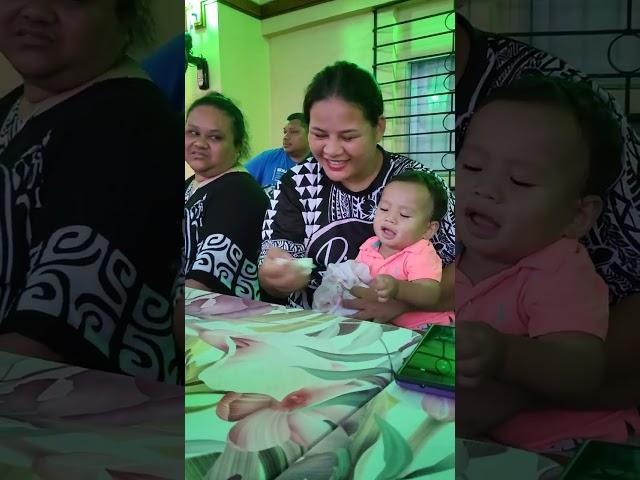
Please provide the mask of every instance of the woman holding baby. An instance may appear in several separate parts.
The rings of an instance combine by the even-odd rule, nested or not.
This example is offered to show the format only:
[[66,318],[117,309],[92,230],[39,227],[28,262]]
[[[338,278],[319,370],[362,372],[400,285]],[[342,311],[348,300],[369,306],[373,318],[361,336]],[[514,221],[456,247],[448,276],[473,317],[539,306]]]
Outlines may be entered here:
[[180,166],[171,159],[180,154],[180,120],[163,94],[129,54],[131,47],[143,45],[154,33],[150,2],[144,0],[45,1],[16,0],[0,2],[0,52],[21,77],[21,84],[0,99],[0,350],[92,368],[176,383],[183,376],[176,337],[181,331],[173,320],[177,281],[180,271]]
[[[261,264],[259,274],[261,286],[271,295],[288,300],[291,305],[308,308],[312,306],[314,293],[320,285],[327,266],[356,259],[362,244],[374,235],[374,217],[384,188],[394,176],[410,170],[428,170],[423,165],[403,156],[386,151],[378,145],[385,131],[382,94],[371,74],[351,63],[338,62],[318,72],[307,89],[303,105],[304,113],[309,124],[309,144],[313,157],[288,171],[272,193],[271,207],[267,212],[262,232]],[[360,311],[353,317],[386,322],[413,310],[405,301],[390,299],[381,302],[373,289],[356,287],[351,290],[357,298],[344,301],[344,307]],[[449,195],[447,212],[430,241],[446,266],[454,260],[454,242],[453,195]],[[442,282],[441,299],[435,309],[452,310],[453,285],[450,267],[445,267]],[[296,259],[312,258],[315,266],[311,272],[300,267]]]

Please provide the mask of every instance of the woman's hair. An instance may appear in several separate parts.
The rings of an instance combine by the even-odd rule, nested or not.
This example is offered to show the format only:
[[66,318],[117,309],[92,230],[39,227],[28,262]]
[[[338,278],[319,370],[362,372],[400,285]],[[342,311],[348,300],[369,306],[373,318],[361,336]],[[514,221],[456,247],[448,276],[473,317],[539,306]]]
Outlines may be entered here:
[[126,48],[133,46],[147,46],[155,39],[155,22],[150,7],[150,0],[116,0],[116,14],[118,18],[127,31],[128,37]]
[[314,103],[334,97],[340,98],[347,102],[355,105],[361,109],[365,118],[375,127],[380,117],[383,113],[383,101],[380,89],[376,81],[370,73],[353,63],[343,61],[339,61],[316,74],[307,88],[303,104],[303,110],[306,121],[309,125],[310,117],[310,111]]
[[237,106],[228,98],[217,92],[213,92],[201,97],[193,102],[187,111],[187,117],[196,107],[206,106],[215,108],[225,113],[231,121],[233,134],[234,144],[240,154],[240,158],[246,158],[249,154],[249,143],[247,130],[243,114]]
[[437,174],[427,171],[417,171],[409,170],[401,173],[393,177],[388,181],[387,185],[393,182],[401,182],[417,184],[425,186],[432,197],[433,203],[433,208],[432,221],[441,221],[447,213],[448,201],[448,192],[444,182]]

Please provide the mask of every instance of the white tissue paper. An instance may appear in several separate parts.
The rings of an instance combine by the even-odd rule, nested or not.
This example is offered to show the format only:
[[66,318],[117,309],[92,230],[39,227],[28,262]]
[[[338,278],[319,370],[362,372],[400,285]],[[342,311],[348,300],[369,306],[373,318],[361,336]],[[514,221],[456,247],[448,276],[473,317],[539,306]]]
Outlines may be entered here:
[[313,259],[308,257],[304,258],[295,258],[291,259],[279,258],[274,259],[274,262],[278,264],[294,263],[298,267],[307,275],[311,275],[314,265]]
[[349,260],[345,262],[329,264],[325,273],[321,285],[315,290],[312,308],[315,310],[347,317],[357,313],[357,310],[347,309],[342,306],[343,299],[351,299],[356,298],[348,291],[355,286],[367,287],[372,280],[369,268],[366,264],[360,263],[353,260]]

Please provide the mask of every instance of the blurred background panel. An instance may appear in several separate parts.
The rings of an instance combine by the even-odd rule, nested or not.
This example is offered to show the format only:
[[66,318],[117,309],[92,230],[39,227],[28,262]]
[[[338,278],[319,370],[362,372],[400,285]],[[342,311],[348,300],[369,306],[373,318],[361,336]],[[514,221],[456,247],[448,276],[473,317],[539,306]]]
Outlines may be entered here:
[[[153,15],[153,19],[156,29],[154,37],[149,44],[135,49],[129,53],[138,60],[143,61],[168,42],[177,35],[180,35],[184,29],[184,8],[180,0],[149,0],[149,5]],[[18,75],[6,59],[0,55],[0,96],[5,94],[20,84],[20,79]]]
[[487,31],[505,34],[562,58],[595,80],[615,98],[636,130],[640,131],[640,3],[636,0],[562,0],[467,0],[459,10],[477,28]]

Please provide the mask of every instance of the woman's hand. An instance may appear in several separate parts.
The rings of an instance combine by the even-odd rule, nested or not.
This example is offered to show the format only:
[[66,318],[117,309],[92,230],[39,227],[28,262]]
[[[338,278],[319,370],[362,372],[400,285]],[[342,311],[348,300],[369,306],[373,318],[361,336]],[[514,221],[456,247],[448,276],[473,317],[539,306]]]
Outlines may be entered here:
[[295,259],[287,252],[278,248],[270,248],[267,253],[262,264],[259,269],[258,275],[261,286],[270,294],[279,298],[285,298],[295,291],[300,290],[306,287],[310,280],[310,272],[306,269],[296,264]]
[[378,302],[378,294],[374,289],[365,287],[353,287],[349,292],[357,298],[353,299],[343,299],[343,305],[345,308],[359,310],[357,314],[353,315],[352,318],[362,320],[371,320],[377,323],[388,323],[400,315],[410,310],[410,308],[407,304],[393,300],[382,303]]

